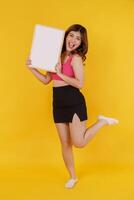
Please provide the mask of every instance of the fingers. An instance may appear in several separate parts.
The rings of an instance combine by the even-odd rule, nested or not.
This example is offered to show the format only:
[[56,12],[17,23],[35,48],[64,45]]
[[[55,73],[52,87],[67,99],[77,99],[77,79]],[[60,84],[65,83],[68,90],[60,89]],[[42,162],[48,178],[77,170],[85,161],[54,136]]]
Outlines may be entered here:
[[58,62],[55,67],[59,68],[60,70],[61,68],[61,64],[62,63]]
[[32,65],[32,61],[28,56],[27,62],[26,60],[26,65],[29,65],[27,66]]
[[30,57],[28,57],[26,63],[26,64],[28,68],[28,69],[32,71],[34,68],[32,66],[32,59],[31,61]]
[[61,69],[57,66],[55,68],[56,73],[59,74],[61,73]]

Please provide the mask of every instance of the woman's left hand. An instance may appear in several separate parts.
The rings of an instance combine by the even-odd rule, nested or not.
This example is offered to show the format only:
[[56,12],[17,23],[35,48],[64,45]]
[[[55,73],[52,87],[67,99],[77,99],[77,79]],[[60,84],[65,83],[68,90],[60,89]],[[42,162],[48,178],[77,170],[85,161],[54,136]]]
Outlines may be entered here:
[[58,62],[56,66],[55,67],[55,69],[57,74],[61,74],[61,66]]
[[61,74],[61,66],[62,68],[61,63],[60,61],[58,64],[57,62],[57,66],[56,64],[55,69],[57,74]]

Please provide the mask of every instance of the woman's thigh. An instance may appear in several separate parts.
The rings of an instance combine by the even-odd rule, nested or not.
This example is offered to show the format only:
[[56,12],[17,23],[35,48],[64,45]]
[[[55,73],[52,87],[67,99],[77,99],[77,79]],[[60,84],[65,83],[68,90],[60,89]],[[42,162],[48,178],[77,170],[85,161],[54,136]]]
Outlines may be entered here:
[[73,116],[72,122],[70,124],[69,122],[70,135],[72,142],[72,143],[78,145],[76,144],[80,144],[82,143],[84,134],[86,130],[86,120],[84,121],[80,121],[80,120],[77,114],[75,113]]
[[67,144],[65,145],[71,144],[70,134],[69,125],[68,123],[55,123],[56,128],[60,139],[62,145],[64,145]]

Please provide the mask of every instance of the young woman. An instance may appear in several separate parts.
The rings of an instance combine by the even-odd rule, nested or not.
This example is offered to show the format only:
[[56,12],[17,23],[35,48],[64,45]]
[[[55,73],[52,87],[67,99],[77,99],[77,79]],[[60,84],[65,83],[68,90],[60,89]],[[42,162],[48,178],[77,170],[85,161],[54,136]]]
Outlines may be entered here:
[[[84,26],[78,24],[74,24],[66,30],[62,50],[60,63],[57,64],[55,68],[57,73],[47,72],[45,75],[39,72],[37,69],[29,67],[30,71],[42,82],[46,84],[53,80],[53,116],[55,124],[59,137],[61,144],[62,153],[65,164],[70,175],[70,178],[65,185],[66,188],[72,188],[78,180],[75,171],[74,161],[72,148],[73,144],[76,147],[81,148],[88,144],[88,143],[103,126],[117,124],[119,120],[103,116],[102,115],[98,116],[96,123],[90,127],[86,128],[87,111],[85,99],[83,95],[80,91],[84,83],[84,79],[83,62],[86,58],[86,54],[88,50],[88,45],[87,32]],[[28,66],[32,63],[29,57],[27,63]]]

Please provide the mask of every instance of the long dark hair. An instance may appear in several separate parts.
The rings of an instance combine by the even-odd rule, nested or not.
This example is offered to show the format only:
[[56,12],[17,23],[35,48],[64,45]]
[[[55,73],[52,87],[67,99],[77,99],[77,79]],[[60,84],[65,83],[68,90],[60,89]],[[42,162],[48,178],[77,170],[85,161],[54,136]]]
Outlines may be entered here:
[[86,28],[79,24],[75,24],[71,25],[65,32],[65,36],[64,38],[63,45],[61,55],[65,55],[64,54],[66,50],[66,38],[69,33],[69,32],[73,31],[80,32],[81,36],[81,43],[79,47],[71,52],[71,54],[77,54],[81,56],[83,61],[87,60],[86,59],[86,56],[85,56],[88,50],[88,43],[87,32]]

